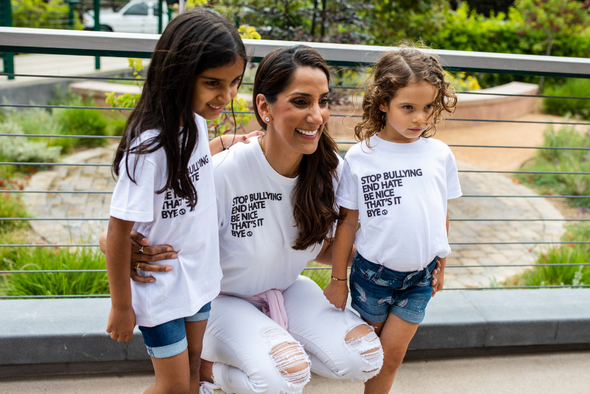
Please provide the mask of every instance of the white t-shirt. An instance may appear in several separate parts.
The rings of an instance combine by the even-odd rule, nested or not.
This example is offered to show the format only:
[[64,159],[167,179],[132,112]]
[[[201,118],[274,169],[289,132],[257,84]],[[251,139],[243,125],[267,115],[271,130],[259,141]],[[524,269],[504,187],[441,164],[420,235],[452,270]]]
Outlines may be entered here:
[[298,232],[293,215],[293,209],[291,197],[298,178],[287,178],[277,173],[268,163],[256,138],[251,138],[249,144],[236,144],[230,149],[215,156],[213,160],[215,176],[219,226],[220,254],[223,276],[220,289],[224,293],[246,297],[256,295],[270,289],[285,290],[294,282],[305,267],[308,261],[313,260],[321,250],[322,244],[314,245],[305,250],[296,250],[292,248],[298,236]]
[[[196,121],[199,133],[198,142],[189,161],[188,174],[197,191],[198,200],[193,212],[185,199],[177,197],[172,189],[156,194],[165,184],[167,177],[165,152],[163,148],[149,154],[130,157],[129,166],[132,174],[134,160],[138,160],[134,184],[128,177],[124,157],[120,165],[119,178],[112,197],[110,215],[119,219],[136,222],[132,228],[149,238],[152,245],[169,244],[178,254],[178,258],[155,263],[173,266],[172,272],[154,273],[139,272],[144,276],[151,275],[157,279],[154,283],[146,284],[131,282],[133,307],[136,315],[136,324],[151,327],[176,319],[194,315],[199,309],[218,295],[220,288],[221,272],[219,261],[216,203],[214,192],[213,167],[208,142],[206,120],[196,115]],[[159,130],[150,130],[142,133],[138,141],[133,141],[132,146],[157,136]]]
[[337,203],[346,209],[359,210],[361,226],[355,237],[355,244],[359,253],[368,260],[394,270],[404,272],[417,271],[426,267],[436,256],[445,257],[450,253],[446,230],[447,200],[460,197],[461,192],[455,160],[450,148],[441,141],[425,137],[411,143],[394,143],[372,136],[369,143],[369,149],[364,141],[355,145],[346,153],[343,174],[337,194]]

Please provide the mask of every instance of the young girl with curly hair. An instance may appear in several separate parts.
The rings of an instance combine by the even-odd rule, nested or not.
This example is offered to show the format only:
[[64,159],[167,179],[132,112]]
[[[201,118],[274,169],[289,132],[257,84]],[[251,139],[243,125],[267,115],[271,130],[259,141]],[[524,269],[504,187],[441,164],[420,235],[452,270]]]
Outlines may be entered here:
[[[366,382],[365,393],[377,394],[389,392],[409,344],[425,314],[425,309],[432,296],[443,287],[445,261],[450,249],[447,237],[449,220],[446,200],[461,197],[461,191],[454,157],[447,144],[431,138],[443,111],[452,112],[456,104],[456,98],[448,83],[444,81],[445,73],[436,57],[414,48],[402,48],[383,55],[375,65],[372,82],[368,88],[362,104],[363,113],[361,122],[355,127],[355,135],[360,142],[348,150],[336,201],[344,218],[338,224],[334,241],[332,279],[324,293],[332,305],[344,310],[348,294],[347,281],[347,263],[354,244],[357,249],[350,276],[352,306],[380,337],[384,353],[384,362],[380,373]],[[361,226],[357,232],[359,217]]]

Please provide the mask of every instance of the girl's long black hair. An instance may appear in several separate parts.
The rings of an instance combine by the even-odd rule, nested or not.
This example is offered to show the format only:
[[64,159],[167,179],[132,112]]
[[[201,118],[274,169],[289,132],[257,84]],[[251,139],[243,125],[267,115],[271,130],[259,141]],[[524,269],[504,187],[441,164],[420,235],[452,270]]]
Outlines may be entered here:
[[[243,42],[234,27],[220,15],[212,11],[199,9],[181,14],[172,20],[163,33],[157,44],[151,59],[141,97],[137,106],[132,112],[127,122],[125,133],[119,145],[111,171],[118,177],[120,164],[125,156],[126,171],[131,180],[135,182],[136,159],[132,172],[129,167],[129,154],[141,155],[153,152],[161,148],[165,150],[167,165],[167,178],[165,186],[156,193],[161,193],[171,188],[179,198],[187,198],[192,211],[197,203],[197,193],[195,187],[188,179],[187,168],[190,157],[198,142],[198,132],[194,119],[194,113],[192,107],[196,76],[209,69],[233,64],[239,57],[247,61],[246,51]],[[162,131],[156,136],[130,149],[132,141],[145,131],[155,129]]]

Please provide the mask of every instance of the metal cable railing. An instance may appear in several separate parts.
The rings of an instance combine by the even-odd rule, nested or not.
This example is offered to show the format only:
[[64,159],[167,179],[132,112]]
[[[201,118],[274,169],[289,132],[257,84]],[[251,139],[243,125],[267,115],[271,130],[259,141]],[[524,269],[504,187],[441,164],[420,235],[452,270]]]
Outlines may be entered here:
[[[548,59],[514,55],[511,61],[519,64],[519,68],[507,70],[515,74],[525,72],[530,74],[571,76],[590,78],[590,60],[556,58]],[[15,32],[0,28],[0,32],[10,34],[0,37],[0,50],[7,47],[25,49],[30,53],[42,53],[50,48],[52,52],[87,54],[88,49],[82,48],[67,36],[64,41],[57,42],[51,32],[37,43],[32,44],[23,31],[17,44],[14,40]],[[451,68],[457,70],[506,72],[507,68],[499,67],[503,60],[495,54],[460,53],[456,51],[432,51],[438,53]],[[358,49],[353,46],[321,45],[312,43],[331,63],[336,65],[367,64],[389,48],[362,47],[365,55],[358,57]],[[527,247],[537,245],[588,245],[590,241],[522,240],[514,241],[449,242],[453,246],[518,246]],[[569,223],[590,221],[586,218],[450,218],[454,223],[511,222]],[[588,122],[533,121],[525,120],[454,118],[446,118],[452,122],[472,122],[582,126],[590,126]],[[562,171],[488,170],[462,169],[460,173],[483,174],[512,174],[589,176],[590,172]],[[557,199],[586,199],[590,196],[581,195],[465,194],[462,198]],[[25,195],[45,194],[86,195],[110,195],[112,191],[80,190],[26,190],[6,189],[0,191],[0,195],[17,193]],[[520,264],[447,265],[448,269],[487,268],[507,268],[589,266],[590,263],[572,264]],[[590,151],[590,148],[570,147],[555,147],[449,144],[451,148],[513,149],[526,149],[572,151]],[[66,163],[2,161],[0,165],[15,166],[100,168],[111,166],[104,163]],[[9,218],[0,217],[0,222],[90,222],[94,221],[105,222],[108,218],[59,217]],[[84,80],[141,81],[135,78],[92,76],[88,77],[6,73],[0,73],[6,76]],[[97,243],[73,243],[49,244],[0,244],[0,248],[97,248]],[[461,92],[457,94],[533,98],[552,98],[568,100],[590,100],[590,97],[580,97],[488,92]],[[27,274],[50,274],[105,273],[104,269],[72,270],[21,270],[0,270],[0,275]],[[107,107],[1,103],[0,108],[17,108],[24,110],[31,108],[56,109],[86,109],[113,110]],[[0,137],[71,138],[90,139],[121,139],[117,136],[69,135],[53,134],[12,134],[0,133]],[[284,42],[246,42],[253,51],[255,60],[260,58],[277,46],[284,46]],[[62,298],[85,297],[109,297],[108,293],[90,296],[80,295],[55,296],[51,295],[5,296],[0,298]],[[141,53],[149,46],[150,39],[141,41],[133,39],[124,41],[127,46],[130,41],[142,48],[129,55]],[[125,56],[115,40],[119,40],[114,33],[110,53],[119,56]],[[496,287],[481,287],[465,288],[449,287],[444,290],[498,289]],[[75,34],[78,40],[87,39],[95,44],[94,35]],[[543,288],[565,287],[570,288],[586,288],[590,285],[565,285],[561,286],[543,286]],[[332,85],[331,89],[345,89],[358,91],[357,87]],[[97,54],[109,50],[101,44],[92,52]],[[332,117],[361,117],[357,115],[333,114]],[[323,267],[307,267],[309,271],[328,269]],[[253,114],[253,111],[234,111],[235,114]],[[351,141],[337,142],[342,145],[355,144]],[[503,288],[523,288],[523,286],[504,286]],[[131,111],[134,108],[116,108]],[[527,288],[538,288],[541,286],[527,286]],[[246,87],[252,84],[242,83]]]

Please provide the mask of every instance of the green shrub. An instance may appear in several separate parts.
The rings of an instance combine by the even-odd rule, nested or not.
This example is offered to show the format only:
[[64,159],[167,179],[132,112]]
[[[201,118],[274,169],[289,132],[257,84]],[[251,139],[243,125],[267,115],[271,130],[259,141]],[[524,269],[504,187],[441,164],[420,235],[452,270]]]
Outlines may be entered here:
[[[0,137],[0,157],[7,161],[26,162],[55,162],[61,151],[61,147],[48,147],[46,142],[37,141],[32,141],[25,137]],[[0,123],[0,133],[7,134],[24,134],[24,131],[20,125],[11,120]]]
[[[590,266],[580,266],[576,265],[568,266],[555,266],[535,267],[526,271],[522,274],[509,278],[504,284],[508,286],[534,286],[557,285],[573,285],[590,284]],[[586,244],[567,244],[550,250],[538,257],[537,264],[584,264],[590,262],[590,246]],[[590,224],[579,224],[577,225],[567,226],[567,231],[561,239],[565,241],[586,241],[590,240]]]
[[[14,27],[42,28],[65,29],[71,28],[71,23],[69,9],[69,5],[60,0],[51,0],[47,1],[41,0],[12,0],[12,18]],[[76,12],[74,12],[74,24],[73,29],[82,30],[83,26],[78,17]]]
[[[102,115],[100,110],[90,109],[83,109],[61,108],[59,109],[54,109],[54,114],[57,120],[62,125],[61,134],[68,135],[80,135],[103,136],[107,136],[107,122]],[[97,146],[102,146],[106,144],[106,139],[96,138],[75,139],[75,145],[88,147]]]
[[[0,218],[24,218],[28,217],[24,204],[19,196],[16,196],[11,193],[0,193]],[[28,228],[28,223],[25,221],[14,221],[0,220],[0,233]],[[19,186],[17,182],[0,179],[0,189],[7,190],[7,189],[18,190]]]
[[[91,272],[89,273],[16,273],[9,275],[7,282],[3,291],[8,295],[16,296],[21,295],[82,295],[105,294],[109,293],[107,274]],[[39,247],[41,248],[18,248],[13,260],[7,262],[11,270],[85,270],[106,269],[104,257],[98,250],[83,249],[75,251],[59,248]]]
[[[545,130],[543,147],[566,147],[587,148],[583,150],[566,150],[540,149],[534,158],[523,166],[522,170],[534,171],[579,172],[590,172],[590,133],[582,133],[577,131],[572,127],[566,126],[555,132],[552,126]],[[590,196],[590,179],[589,175],[567,174],[521,174],[514,177],[524,183],[531,185],[541,194]],[[579,198],[568,201],[571,205],[590,208],[590,198]]]
[[[553,98],[543,98],[543,112],[556,115],[567,116],[574,116],[590,120],[590,100],[561,99]],[[544,95],[555,96],[582,97],[590,97],[590,80],[586,79],[567,79],[564,84],[548,86],[544,90]]]

